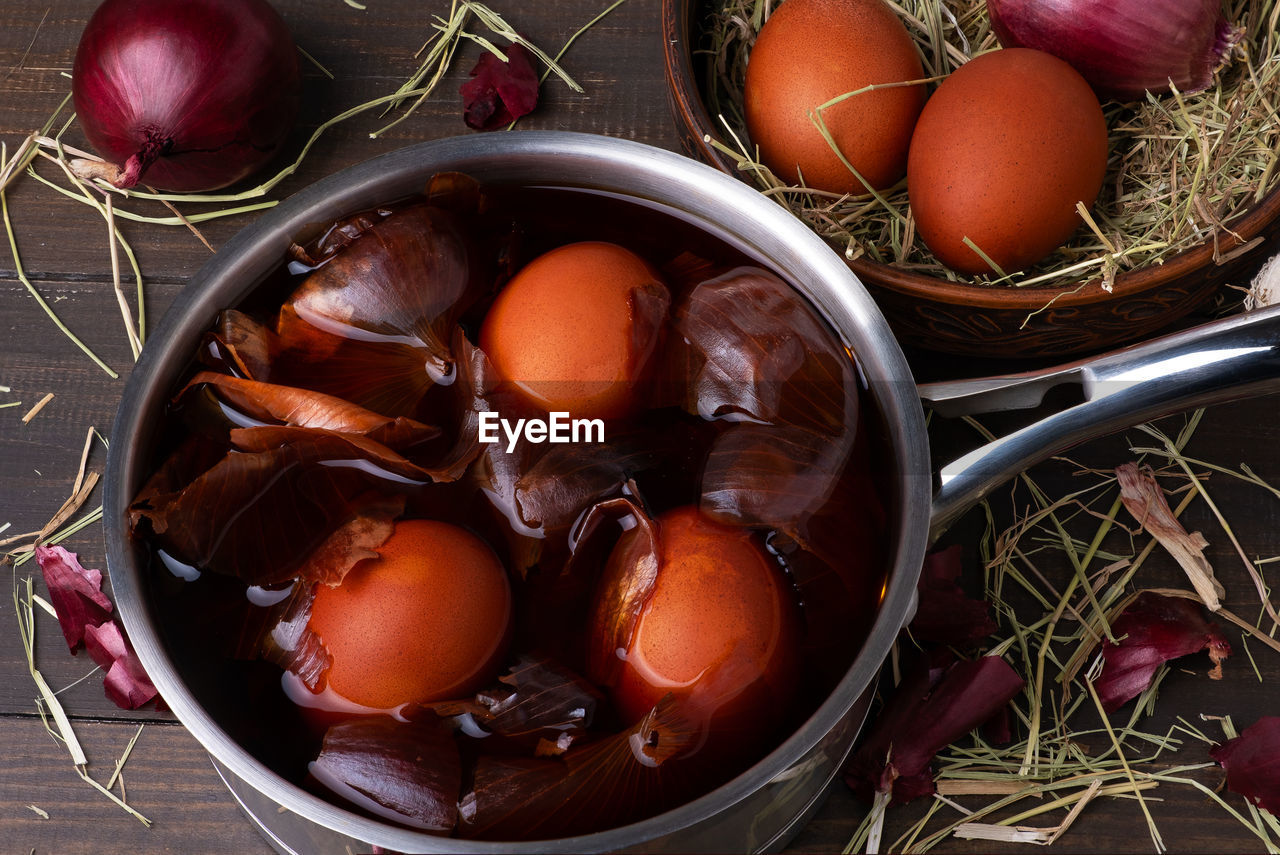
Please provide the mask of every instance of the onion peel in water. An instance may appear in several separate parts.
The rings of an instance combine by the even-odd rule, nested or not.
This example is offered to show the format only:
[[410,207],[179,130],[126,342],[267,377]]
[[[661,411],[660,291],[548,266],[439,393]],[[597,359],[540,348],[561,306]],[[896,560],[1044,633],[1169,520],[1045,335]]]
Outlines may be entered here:
[[[838,680],[840,668],[824,651],[850,643],[849,624],[869,626],[874,603],[864,594],[885,565],[883,538],[888,516],[873,480],[874,464],[869,426],[861,423],[860,384],[853,361],[816,311],[779,277],[758,268],[738,268],[697,283],[675,309],[676,330],[685,341],[682,363],[672,366],[686,411],[727,423],[712,442],[702,472],[699,508],[714,520],[769,532],[769,546],[785,563],[806,605],[808,628],[803,644],[812,662],[833,664],[828,678]],[[689,259],[680,259],[680,269],[700,278],[713,272]]]
[[414,347],[430,375],[439,380],[451,380],[454,368],[450,345],[456,320],[483,291],[486,266],[477,258],[463,235],[456,215],[432,205],[415,205],[387,216],[309,275],[287,300],[281,317],[293,316],[318,331],[339,337]]
[[[460,799],[460,829],[469,837],[493,839],[550,839],[623,825],[651,814],[657,808],[673,806],[687,796],[690,782],[687,776],[666,773],[665,764],[697,745],[698,732],[686,716],[683,704],[669,696],[631,727],[591,743],[573,748],[560,757],[481,757],[476,765],[472,788]],[[594,798],[573,798],[579,792],[593,792]]]
[[[800,524],[832,500],[858,437],[859,391],[853,363],[816,314],[788,284],[761,269],[741,268],[697,285],[675,310],[676,330],[687,341],[685,409],[704,418],[730,422],[711,447],[703,477],[701,509],[716,520],[780,530],[807,548],[813,548]],[[837,566],[846,557],[841,547]]]
[[294,426],[363,435],[390,448],[401,450],[440,436],[441,430],[404,417],[386,417],[340,398],[313,391],[260,382],[206,371],[195,375],[178,395],[199,386],[207,386],[217,390],[219,398],[243,414],[267,424],[269,420]]
[[1211,749],[1210,754],[1225,770],[1227,788],[1275,816],[1280,817],[1280,716],[1263,716],[1234,738]]
[[491,735],[485,738],[501,737],[538,754],[561,754],[591,726],[605,699],[597,688],[584,678],[557,661],[546,657],[523,653],[518,655],[496,684],[477,693],[471,700],[434,703],[430,706],[439,716],[468,714]]
[[234,309],[227,309],[220,314],[213,330],[205,334],[198,353],[202,364],[228,375],[265,382],[271,376],[271,367],[282,351],[281,343],[275,333],[249,315]]
[[[526,594],[542,599],[547,608],[571,618],[568,600],[580,602],[570,589],[586,589],[585,580],[572,580],[572,573],[556,574],[556,579],[534,578],[538,567],[562,566],[572,553],[573,531],[594,506],[626,494],[634,476],[652,473],[664,466],[676,466],[702,446],[691,434],[673,428],[661,439],[654,430],[640,429],[618,429],[602,444],[536,446],[521,436],[513,455],[498,449],[497,445],[486,446],[482,452],[483,464],[474,471],[492,505],[505,517],[515,521],[518,529],[507,533],[512,556],[511,569],[529,584]],[[679,454],[659,440],[680,434]]]
[[[561,545],[532,533],[513,545],[513,550],[524,562],[512,568],[521,570],[520,600],[525,603],[520,624],[526,637],[539,639],[539,651],[587,671],[592,655],[584,645],[588,627],[582,616],[591,613],[593,594],[599,586],[598,579],[620,534],[648,517],[639,502],[636,483],[629,478],[619,488],[618,495],[595,502],[580,513],[564,536],[566,541]],[[501,476],[519,483],[520,471],[516,469]],[[563,513],[552,507],[545,509],[559,516]],[[573,493],[562,496],[572,500]],[[489,458],[508,457],[500,454]]]
[[291,260],[307,268],[318,268],[394,212],[394,208],[384,207],[355,212],[334,222],[318,236],[305,243],[300,244],[296,242],[290,245],[289,252]]
[[73,66],[72,87],[76,113],[88,139],[101,156],[122,168],[115,185],[125,189],[141,182],[170,191],[206,191],[224,187],[250,175],[277,154],[293,127],[300,106],[301,78],[298,55],[287,26],[267,0],[105,0],[92,15],[80,39]]
[[[404,504],[398,493],[406,482],[419,483],[429,480],[428,474],[384,447],[347,436],[308,429],[267,427],[234,431],[233,436],[257,438],[242,447],[261,441],[262,450],[228,452],[217,464],[188,483],[169,492],[166,477],[153,487],[148,485],[129,508],[133,526],[147,519],[159,543],[181,562],[242,579],[250,585],[271,586],[299,577],[334,584],[375,545],[384,526],[361,524],[362,517],[389,522]],[[309,501],[310,495],[325,495],[326,502]],[[327,542],[332,548],[311,555]],[[276,444],[287,435],[291,441],[288,445]],[[365,531],[369,537],[347,537]],[[288,531],[288,538],[274,535]]]
[[[298,427],[331,427],[338,432],[360,434],[405,454],[429,470],[437,481],[457,480],[482,450],[478,438],[479,415],[498,403],[492,369],[483,353],[468,341],[461,327],[455,329],[449,358],[457,365],[452,382],[440,388],[423,369],[421,352],[405,345],[343,340],[341,359],[321,360],[294,339],[287,345],[279,336],[241,312],[223,312],[217,333],[207,336],[203,349],[208,365],[233,373],[201,372],[205,382],[218,386],[223,402],[236,401],[245,418],[289,420]],[[433,412],[447,415],[447,431],[406,416],[383,416],[384,412],[419,412],[423,397],[435,389]],[[299,419],[299,412],[314,411],[306,420]],[[214,382],[215,375],[234,379]],[[269,384],[254,377],[281,381]]]
[[[308,689],[315,690],[319,687],[320,679],[332,663],[332,657],[317,634],[309,626],[310,614],[315,598],[315,585],[294,583],[284,599],[266,609],[250,609],[243,612],[244,623],[235,653],[238,659],[260,658],[273,663],[295,675]],[[387,522],[387,537],[390,533],[391,523]]]
[[[655,429],[644,425],[620,426],[610,432],[606,443],[534,444],[521,434],[509,452],[504,441],[483,446],[470,476],[479,485],[497,512],[513,524],[507,534],[512,558],[509,567],[530,585],[526,594],[539,598],[547,609],[572,619],[569,602],[579,602],[584,588],[589,591],[589,579],[584,585],[583,574],[567,570],[550,578],[532,579],[530,572],[540,566],[559,566],[569,559],[586,519],[595,506],[628,494],[632,478],[661,471],[687,473],[680,477],[667,476],[667,480],[694,489],[693,476],[704,455],[707,442],[686,425],[677,424]],[[507,385],[483,379],[474,384],[490,391],[477,393],[476,415],[487,407],[500,409],[510,417],[539,416],[519,392]],[[483,352],[476,349],[474,358],[485,363]],[[587,563],[578,559],[575,563],[584,568]]]
[[405,502],[404,497],[380,495],[372,492],[358,497],[353,503],[352,512],[345,522],[333,529],[307,555],[305,562],[297,571],[298,578],[332,586],[340,583],[350,569],[362,560],[377,557],[376,549],[388,539],[394,527],[394,520],[402,514]]
[[470,353],[454,353],[463,337],[457,319],[504,273],[464,232],[483,203],[478,190],[460,178],[431,183],[438,196],[448,196],[459,207],[446,209],[423,203],[360,212],[340,220],[309,244],[293,246],[292,253],[310,271],[267,323],[246,312],[225,310],[200,351],[208,367],[255,380],[325,392],[386,416],[414,416],[424,397],[437,386],[454,384]]
[[655,523],[639,505],[630,499],[624,498],[600,504],[590,514],[624,514],[626,521],[622,526],[629,536],[628,559],[625,566],[615,566],[612,573],[607,568],[599,579],[594,599],[596,605],[591,616],[592,640],[587,652],[587,670],[597,682],[607,685],[616,682],[624,663],[616,653],[631,647],[637,624],[652,596],[661,566],[658,529]]
[[[231,445],[237,451],[255,453],[267,453],[288,444],[313,442],[324,451],[314,452],[321,455],[328,453],[335,459],[361,459],[380,470],[371,473],[384,478],[426,481],[432,480],[432,474],[429,468],[418,464],[378,441],[361,434],[289,425],[266,424],[231,429],[229,436]],[[323,457],[315,457],[312,462],[320,462]]]
[[694,287],[676,309],[676,329],[688,340],[686,409],[705,418],[735,422],[780,423],[842,439],[855,433],[858,404],[853,364],[820,317],[791,287],[770,272],[755,268],[738,268],[706,280]]
[[1124,101],[1142,99],[1148,92],[1159,96],[1173,89],[1183,93],[1199,92],[1212,86],[1214,73],[1226,62],[1241,33],[1224,18],[1220,0],[986,0],[992,26],[1003,47],[1028,47],[1050,53],[1071,64],[1093,87],[1101,97]]
[[317,391],[389,416],[413,415],[424,397],[436,385],[425,370],[422,349],[406,342],[364,341],[324,332],[304,322],[287,307],[281,310],[274,330],[242,312],[225,311],[218,331],[207,338],[205,359],[223,363],[211,366],[256,380]]
[[309,768],[312,778],[341,797],[373,814],[422,830],[444,832],[452,830],[457,820],[457,807],[462,775],[459,751],[447,727],[432,717],[403,723],[388,717],[376,716],[353,719],[330,727],[325,734],[320,752]]
[[610,435],[608,444],[585,446],[556,445],[550,447],[522,473],[515,486],[514,498],[522,520],[546,533],[567,532],[581,515],[582,510],[619,494],[626,483],[635,473],[648,471],[670,461],[672,454],[660,446],[648,431],[638,430],[626,433],[619,431]]

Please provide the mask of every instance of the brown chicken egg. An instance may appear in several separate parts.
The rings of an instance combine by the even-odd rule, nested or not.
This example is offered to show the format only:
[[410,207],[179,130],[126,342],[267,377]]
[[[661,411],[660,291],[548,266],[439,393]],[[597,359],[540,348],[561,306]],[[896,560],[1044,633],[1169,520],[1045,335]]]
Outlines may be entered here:
[[407,703],[421,703],[468,696],[494,675],[506,647],[512,615],[512,597],[508,579],[499,559],[484,541],[459,526],[431,520],[398,521],[390,538],[378,549],[379,557],[358,562],[337,587],[318,586],[308,626],[319,638],[333,659],[324,676],[327,688],[349,702],[377,709],[393,709]]
[[480,334],[480,345],[497,371],[533,404],[547,411],[562,411],[579,418],[616,418],[628,414],[638,402],[637,396],[659,342],[670,294],[654,269],[638,255],[616,244],[591,240],[559,247],[539,256],[520,270],[497,296],[486,315]]
[[983,253],[1006,274],[1032,266],[1068,239],[1081,222],[1076,204],[1092,205],[1100,191],[1107,164],[1108,132],[1100,104],[1087,82],[1067,63],[1045,52],[1017,48],[992,51],[972,59],[942,82],[923,110],[912,138],[908,171],[910,205],[920,237],[941,262],[956,271],[975,274],[993,272]]
[[[710,520],[692,505],[671,510],[657,518],[657,564],[650,591],[627,644],[614,653],[621,663],[606,663],[613,698],[624,721],[637,722],[665,696],[672,693],[685,704],[684,712],[717,740],[739,740],[738,747],[762,735],[777,721],[774,712],[785,708],[797,683],[798,651],[796,607],[780,567],[763,548],[756,533]],[[651,556],[646,543],[631,532],[624,535],[610,558],[605,577],[647,573]],[[607,631],[613,603],[597,601],[593,632]]]
[[[758,147],[761,161],[784,180],[828,191],[862,193],[891,186],[904,176],[911,133],[925,99],[924,84],[860,91],[869,86],[921,80],[924,76],[919,55],[901,20],[882,0],[786,0],[762,27],[749,58],[743,90],[745,117],[752,144]],[[810,116],[819,105],[852,91],[859,93],[824,110],[821,117],[836,144],[857,175],[837,155]]]

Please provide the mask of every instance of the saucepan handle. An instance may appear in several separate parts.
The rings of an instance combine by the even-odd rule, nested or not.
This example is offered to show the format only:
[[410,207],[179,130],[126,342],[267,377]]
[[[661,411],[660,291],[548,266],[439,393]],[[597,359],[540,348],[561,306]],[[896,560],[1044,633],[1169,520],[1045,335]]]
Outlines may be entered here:
[[1182,410],[1280,390],[1280,308],[1276,306],[1234,316],[1099,356],[1044,370],[980,379],[919,385],[921,401],[944,417],[1038,406],[1047,390],[1067,384],[1077,386],[1082,401],[977,449],[941,468],[931,516],[932,540],[991,489],[1012,478],[1028,466],[1079,443]]

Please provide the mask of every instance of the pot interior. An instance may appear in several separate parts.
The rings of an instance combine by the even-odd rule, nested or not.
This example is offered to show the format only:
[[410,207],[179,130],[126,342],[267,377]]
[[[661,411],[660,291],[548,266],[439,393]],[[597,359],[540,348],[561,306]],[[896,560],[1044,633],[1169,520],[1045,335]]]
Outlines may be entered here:
[[[123,620],[146,668],[174,713],[229,773],[286,809],[327,830],[398,851],[577,851],[626,849],[760,848],[777,845],[812,808],[852,743],[866,707],[858,705],[914,604],[914,589],[927,532],[931,481],[922,415],[907,365],[873,303],[841,260],[790,215],[735,180],[677,155],[624,141],[557,132],[524,133],[451,139],[415,146],[350,169],[297,194],[230,241],[182,292],[147,346],[129,382],[117,418],[108,464],[106,507],[109,570]],[[165,619],[148,574],[155,573],[148,546],[131,533],[128,508],[148,478],[163,436],[161,413],[190,367],[193,352],[222,309],[243,304],[263,282],[277,273],[292,241],[337,217],[418,193],[433,174],[459,170],[484,184],[567,189],[618,198],[701,231],[780,275],[815,306],[855,358],[883,442],[885,575],[878,610],[850,634],[866,639],[826,698],[767,756],[710,793],[638,823],[578,837],[505,843],[441,838],[393,826],[332,804],[274,771],[216,711],[200,686],[208,675],[188,673],[163,630]]]

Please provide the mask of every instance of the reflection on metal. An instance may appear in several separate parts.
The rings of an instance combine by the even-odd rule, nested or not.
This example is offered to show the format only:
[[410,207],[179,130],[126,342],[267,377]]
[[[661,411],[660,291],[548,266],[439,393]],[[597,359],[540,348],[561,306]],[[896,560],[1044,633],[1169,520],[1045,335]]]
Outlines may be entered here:
[[920,397],[940,415],[952,416],[1040,406],[1047,391],[1065,385],[1077,387],[1081,400],[975,450],[940,469],[931,522],[931,536],[936,537],[967,508],[999,484],[1031,465],[1077,444],[1126,427],[1185,410],[1249,396],[1280,391],[1280,307],[1271,307],[1204,325],[1098,357],[1048,369],[1005,376],[922,385]]
[[1164,378],[1170,378],[1174,375],[1272,350],[1270,345],[1254,347],[1236,347],[1181,354],[1155,362],[1133,366],[1115,376],[1106,379],[1111,382],[1131,385],[1135,383]]

